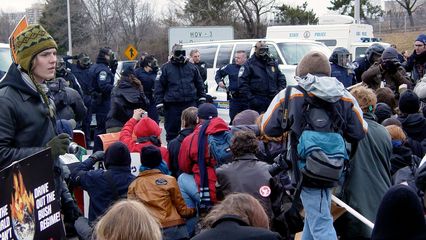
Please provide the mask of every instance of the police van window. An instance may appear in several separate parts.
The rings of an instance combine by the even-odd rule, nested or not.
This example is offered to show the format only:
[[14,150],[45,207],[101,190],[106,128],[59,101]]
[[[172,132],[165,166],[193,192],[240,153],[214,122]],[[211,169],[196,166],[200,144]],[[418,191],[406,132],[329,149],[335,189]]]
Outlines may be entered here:
[[229,64],[231,56],[233,45],[234,44],[225,44],[227,45],[222,45],[220,46],[218,55],[216,65],[217,68],[220,68],[228,64]]
[[368,47],[357,47],[355,51],[356,56],[352,59],[355,59],[359,57],[363,57],[365,56],[365,52],[367,48]]
[[201,61],[203,61],[206,63],[206,67],[208,68],[212,68],[214,63],[214,60],[216,52],[218,46],[216,45],[208,45],[210,46],[205,46],[193,47],[199,49],[201,57]]
[[[250,57],[250,53],[252,48],[253,48],[253,44],[236,44],[234,52],[235,54],[238,51],[242,50],[246,52],[247,56]],[[235,61],[233,57],[232,59],[232,63],[235,63]]]
[[277,50],[274,45],[270,44],[266,44],[268,45],[270,55],[276,60],[278,61],[278,64],[283,64],[283,62],[278,53]]
[[337,45],[337,40],[333,39],[331,40],[315,40],[322,43],[323,43],[327,46],[329,47],[333,47]]

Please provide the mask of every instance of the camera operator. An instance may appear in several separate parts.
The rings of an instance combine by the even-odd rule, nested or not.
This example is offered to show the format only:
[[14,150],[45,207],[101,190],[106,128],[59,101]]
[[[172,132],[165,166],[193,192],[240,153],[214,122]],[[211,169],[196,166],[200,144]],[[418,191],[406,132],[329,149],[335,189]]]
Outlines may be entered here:
[[383,53],[380,60],[372,65],[367,71],[362,74],[362,81],[370,88],[374,90],[380,88],[383,80],[385,86],[390,88],[395,92],[396,96],[399,96],[399,88],[402,84],[406,84],[408,88],[412,89],[412,84],[410,80],[406,77],[406,73],[400,62],[398,58],[398,53],[396,49],[389,47]]

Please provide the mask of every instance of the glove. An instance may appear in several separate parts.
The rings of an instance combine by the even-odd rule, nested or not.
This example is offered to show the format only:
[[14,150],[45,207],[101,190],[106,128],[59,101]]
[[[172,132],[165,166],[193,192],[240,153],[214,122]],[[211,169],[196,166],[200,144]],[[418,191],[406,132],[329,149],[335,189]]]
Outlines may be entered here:
[[206,103],[206,98],[202,97],[203,98],[199,98],[198,102],[198,106],[204,103]]
[[62,210],[64,215],[64,222],[71,223],[73,224],[82,214],[75,201],[69,201],[62,206]]
[[68,147],[71,141],[69,135],[65,133],[62,133],[57,136],[51,139],[47,144],[47,146],[51,148],[52,157],[55,161],[59,156],[60,155],[62,155],[66,153],[68,149]]
[[97,151],[91,155],[90,158],[91,158],[97,162],[98,161],[102,161],[104,160],[105,152],[103,151]]
[[164,106],[161,102],[161,104],[159,104],[156,106],[158,115],[164,117],[165,113],[164,110]]

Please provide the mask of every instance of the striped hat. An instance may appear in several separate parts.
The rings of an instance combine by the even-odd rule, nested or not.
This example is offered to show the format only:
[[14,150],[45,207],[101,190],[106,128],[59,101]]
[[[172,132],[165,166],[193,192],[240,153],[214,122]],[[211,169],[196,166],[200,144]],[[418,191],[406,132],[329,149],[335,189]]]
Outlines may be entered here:
[[30,72],[31,68],[31,62],[34,57],[39,53],[47,49],[53,48],[57,49],[57,45],[55,41],[49,33],[40,25],[36,24],[27,26],[15,39],[14,44],[17,57],[17,62],[21,67],[21,68],[27,72]]

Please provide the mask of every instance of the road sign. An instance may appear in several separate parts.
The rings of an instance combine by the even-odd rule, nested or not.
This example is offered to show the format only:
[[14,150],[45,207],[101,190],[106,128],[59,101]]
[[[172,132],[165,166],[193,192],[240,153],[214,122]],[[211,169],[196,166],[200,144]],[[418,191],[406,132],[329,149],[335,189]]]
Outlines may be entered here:
[[124,53],[125,57],[126,57],[130,60],[134,60],[138,54],[138,52],[135,47],[131,44],[129,44]]

